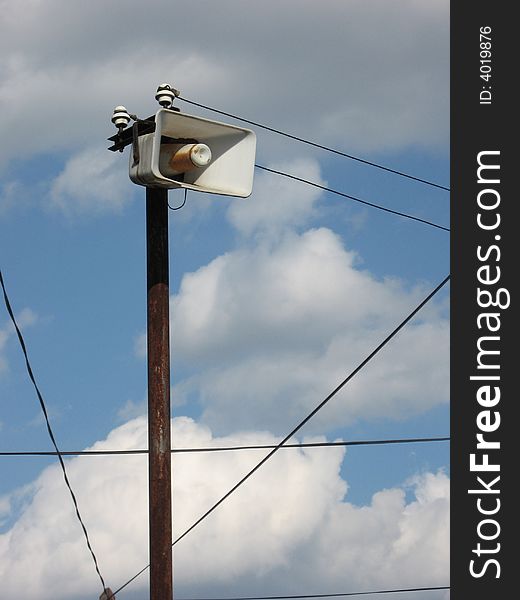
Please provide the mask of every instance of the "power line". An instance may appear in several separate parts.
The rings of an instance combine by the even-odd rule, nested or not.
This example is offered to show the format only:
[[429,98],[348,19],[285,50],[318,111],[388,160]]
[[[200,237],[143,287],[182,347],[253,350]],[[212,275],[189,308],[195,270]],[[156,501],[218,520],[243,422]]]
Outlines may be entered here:
[[326,598],[367,595],[405,593],[414,592],[437,591],[446,590],[450,589],[450,586],[436,586],[432,587],[422,587],[379,590],[356,592],[349,592],[322,594],[281,595],[274,595],[237,597],[227,598],[183,598],[178,600],[282,600],[305,599]]
[[78,503],[68,478],[64,462],[56,441],[49,419],[45,403],[42,395],[37,384],[31,367],[25,343],[21,332],[19,328],[9,300],[3,278],[2,272],[0,269],[0,283],[2,288],[5,305],[15,329],[25,360],[27,371],[36,392],[45,420],[49,436],[54,447],[61,467],[65,483],[70,493],[78,520],[81,526],[86,542],[89,551],[92,557],[96,571],[102,585],[102,589],[105,590],[106,586],[98,565],[97,559],[92,547],[87,530],[80,513]]
[[204,105],[179,96],[178,99],[187,103],[204,109],[213,112],[235,119],[266,130],[288,138],[341,156],[391,173],[406,178],[446,191],[450,191],[450,188],[406,173],[395,169],[390,168],[374,162],[358,157],[346,153],[320,144],[256,122],[248,119],[242,118],[227,112],[210,107]]
[[[229,497],[277,452],[292,437],[317,413],[373,358],[390,342],[393,338],[444,286],[451,279],[449,275],[433,289],[405,318],[365,359],[361,361],[355,369],[331,392],[289,433],[258,463],[210,508],[178,537],[173,541],[172,547],[187,535]],[[114,592],[114,595],[123,589],[148,569],[149,564],[135,575]]]
[[[377,440],[342,441],[326,442],[316,442],[285,444],[281,449],[309,448],[328,447],[357,446],[399,444],[441,442],[449,441],[451,437],[430,437],[428,438],[412,438]],[[199,453],[232,451],[255,450],[272,449],[278,447],[275,444],[271,445],[266,444],[264,445],[251,445],[216,447],[184,448],[175,448],[171,449],[171,453]],[[127,449],[121,450],[60,451],[60,456],[99,456],[122,455],[137,455],[148,454],[148,450],[142,449]],[[58,452],[46,451],[0,451],[0,456],[55,456]]]
[[380,210],[406,218],[449,232],[450,229],[430,221],[405,213],[388,208],[359,198],[336,190],[308,180],[280,171],[257,164],[254,164],[256,168],[295,180],[320,189],[349,199]]

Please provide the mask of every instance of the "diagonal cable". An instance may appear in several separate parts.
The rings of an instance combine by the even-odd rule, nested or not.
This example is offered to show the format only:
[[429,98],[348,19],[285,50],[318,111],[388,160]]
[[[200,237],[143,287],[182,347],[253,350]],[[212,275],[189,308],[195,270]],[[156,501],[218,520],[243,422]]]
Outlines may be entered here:
[[446,191],[450,191],[450,188],[406,173],[359,157],[354,156],[338,150],[320,144],[282,131],[259,123],[251,120],[245,119],[224,111],[209,107],[182,97],[178,96],[179,100],[204,109],[213,112],[235,119],[291,139],[341,156],[391,173],[412,180]]
[[449,228],[427,220],[382,206],[336,190],[308,180],[280,171],[257,164],[255,164],[255,167],[261,170],[289,178],[337,195],[388,213],[396,215],[409,219],[449,232]]
[[[317,413],[368,363],[387,345],[408,322],[439,292],[450,279],[450,274],[444,280],[435,287],[405,318],[365,359],[360,362],[340,384],[331,392],[289,433],[280,441],[278,445],[259,462],[210,508],[179,536],[173,541],[172,546],[179,542],[204,520],[243,484],[259,469],[307,423]],[[113,593],[113,596],[126,587],[150,567],[148,564]]]
[[71,496],[77,517],[82,529],[88,549],[92,557],[96,571],[99,577],[103,591],[106,587],[99,568],[97,559],[92,547],[87,530],[80,513],[76,497],[69,481],[62,455],[58,447],[49,419],[48,414],[44,400],[35,379],[30,363],[25,343],[21,332],[16,321],[6,290],[1,270],[0,271],[0,282],[7,311],[14,326],[24,357],[27,371],[35,390],[44,416],[49,436],[54,447],[59,460],[65,482]]

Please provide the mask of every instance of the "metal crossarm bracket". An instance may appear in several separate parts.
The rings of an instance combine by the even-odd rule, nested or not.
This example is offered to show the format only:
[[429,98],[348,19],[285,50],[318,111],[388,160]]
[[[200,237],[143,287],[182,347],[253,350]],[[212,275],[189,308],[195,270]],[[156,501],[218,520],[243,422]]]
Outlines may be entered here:
[[[120,151],[122,152],[125,147],[133,143],[133,127],[129,127],[108,138],[108,140],[114,143],[108,149],[112,151]],[[138,120],[134,123],[137,125],[138,137],[155,131],[155,115],[143,120]]]

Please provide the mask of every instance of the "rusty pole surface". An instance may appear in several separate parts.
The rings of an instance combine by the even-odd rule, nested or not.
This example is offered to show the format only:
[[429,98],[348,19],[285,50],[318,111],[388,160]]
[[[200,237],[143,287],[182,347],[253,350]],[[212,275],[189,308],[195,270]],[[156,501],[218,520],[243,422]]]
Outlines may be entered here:
[[150,570],[150,600],[173,600],[172,563],[171,484],[170,396],[169,304],[168,216],[168,190],[146,187],[147,282],[147,336],[148,358],[148,419],[149,457],[149,536]]

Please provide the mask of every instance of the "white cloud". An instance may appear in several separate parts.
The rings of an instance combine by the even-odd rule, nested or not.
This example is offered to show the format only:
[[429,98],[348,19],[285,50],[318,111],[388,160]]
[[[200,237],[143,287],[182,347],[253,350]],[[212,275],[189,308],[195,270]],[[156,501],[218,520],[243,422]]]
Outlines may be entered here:
[[[347,484],[338,474],[345,450],[338,448],[280,451],[241,488],[175,547],[176,588],[194,594],[208,588],[230,591],[237,582],[252,589],[279,591],[290,585],[293,592],[304,590],[352,590],[445,584],[448,577],[448,541],[449,479],[441,472],[423,474],[412,482],[415,499],[406,502],[404,488],[386,489],[375,494],[370,505],[356,506],[348,502]],[[31,486],[27,504],[10,530],[0,536],[0,571],[4,595],[25,599],[93,598],[100,586],[57,465],[47,468]],[[81,457],[66,462],[104,577],[113,590],[147,564],[147,499],[146,460],[145,456]],[[174,535],[178,535],[216,501],[262,456],[255,452],[181,454],[174,457]],[[186,418],[174,419],[172,439],[179,448],[275,441],[272,435],[255,431],[214,439],[210,430]],[[113,430],[105,440],[94,445],[93,449],[146,447],[147,423],[142,417]],[[147,577],[141,577],[124,592],[142,592]],[[0,503],[5,513],[10,499],[2,498]]]
[[[269,173],[263,173],[256,176],[254,193],[248,200],[236,199],[230,204],[227,215],[229,220],[238,231],[245,236],[250,236],[255,233],[272,236],[284,230],[289,226],[294,227],[306,223],[313,215],[315,211],[315,205],[322,192],[316,188],[301,185],[295,188],[295,182]],[[271,168],[289,173],[296,176],[310,180],[325,187],[326,182],[321,179],[319,165],[315,160],[305,159],[299,159],[294,161],[277,164]]]
[[122,421],[127,421],[146,414],[147,412],[147,400],[146,398],[139,402],[136,402],[132,400],[127,400],[123,406],[118,410],[117,414],[118,418]]
[[[195,394],[204,408],[204,419],[217,431],[258,426],[279,432],[296,423],[338,384],[398,324],[426,293],[423,285],[409,290],[399,281],[379,280],[360,268],[356,254],[346,249],[338,236],[328,229],[322,228],[297,234],[288,230],[275,241],[265,239],[252,249],[242,247],[218,257],[197,271],[184,276],[178,293],[171,302],[174,362],[199,367],[199,372],[176,386],[175,395],[181,399],[188,394]],[[386,417],[402,419],[448,401],[448,324],[434,304],[409,325],[312,422],[317,431],[348,424],[358,419]]]
[[87,214],[101,214],[119,212],[132,198],[136,190],[129,182],[128,177],[124,170],[127,166],[127,161],[121,158],[118,153],[107,153],[105,148],[95,147],[80,152],[68,160],[63,170],[54,180],[49,193],[48,206],[52,209],[58,210],[69,216],[77,216]]
[[[4,497],[0,497],[0,524],[2,524],[4,519],[4,516],[10,513],[11,509],[11,503],[9,497],[5,496]],[[1,428],[1,422],[0,424],[0,430]]]
[[24,196],[20,193],[22,187],[19,181],[9,181],[1,186],[0,191],[0,216],[1,216],[12,210],[16,206],[17,206]]
[[[115,105],[125,104],[129,110],[144,118],[154,113],[159,106],[155,103],[154,96],[157,85],[172,76],[171,56],[146,47],[121,56],[110,52],[92,64],[74,52],[75,45],[63,50],[70,58],[64,62],[51,57],[41,63],[44,58],[27,55],[25,46],[14,56],[11,48],[3,62],[4,76],[0,85],[0,104],[4,117],[0,126],[0,132],[10,138],[10,144],[0,148],[0,166],[13,157],[29,158],[35,155],[66,150],[75,153],[94,147],[110,162],[108,137],[117,132],[110,120]],[[211,63],[211,58],[184,57],[176,63],[176,71],[182,64],[182,71],[190,72],[190,77],[202,77],[209,82],[219,73],[219,67]],[[99,16],[91,16],[92,23],[78,21],[71,24],[78,41],[90,26],[96,28],[99,22]],[[119,162],[128,163],[128,149],[122,158],[118,152]],[[141,69],[141,73],[136,80],[136,69]],[[92,46],[90,33],[87,42]],[[49,16],[45,13],[41,18],[45,20]]]
[[[371,1],[326,0],[326,9],[311,0],[268,0],[256,4],[231,0],[178,7],[165,0],[158,1],[136,19],[140,6],[136,1],[113,0],[110,4],[97,0],[74,7],[64,0],[25,3],[3,0],[0,71],[0,101],[3,119],[0,134],[12,141],[1,148],[0,160],[86,145],[105,139],[112,128],[109,121],[113,106],[122,103],[143,117],[154,111],[154,91],[159,82],[170,81],[189,98],[352,151],[394,150],[413,145],[429,148],[446,143],[448,134],[449,42],[449,3],[419,0]],[[276,150],[287,154],[287,144]],[[270,154],[275,146],[262,145]],[[193,107],[181,105],[188,113]]]

